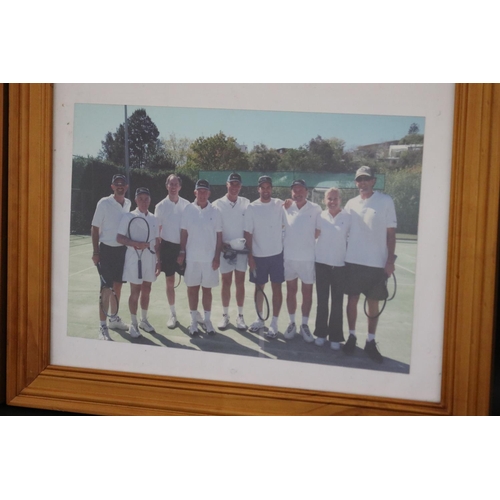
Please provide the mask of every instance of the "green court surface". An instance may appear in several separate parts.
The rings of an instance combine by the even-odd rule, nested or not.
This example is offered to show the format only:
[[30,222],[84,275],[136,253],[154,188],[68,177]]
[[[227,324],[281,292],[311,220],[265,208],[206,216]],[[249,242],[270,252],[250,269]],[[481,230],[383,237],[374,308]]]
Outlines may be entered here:
[[[362,295],[358,308],[357,334],[358,346],[353,356],[346,356],[340,351],[331,350],[328,343],[321,347],[305,343],[298,334],[293,340],[285,340],[282,333],[287,327],[289,320],[285,302],[287,286],[283,285],[283,304],[279,319],[280,334],[276,340],[269,340],[260,334],[236,330],[232,323],[223,332],[216,329],[222,313],[220,286],[213,289],[212,322],[218,333],[214,336],[207,336],[204,332],[192,339],[187,332],[190,322],[186,285],[182,281],[176,290],[176,306],[179,325],[173,331],[165,326],[170,314],[165,291],[165,277],[162,273],[153,285],[148,318],[156,331],[152,333],[141,332],[143,337],[133,340],[126,331],[109,331],[114,341],[171,348],[187,349],[302,362],[404,373],[409,373],[413,312],[413,305],[417,244],[416,240],[398,239],[396,250],[398,257],[396,265],[397,291],[395,298],[389,302],[379,319],[377,334],[378,348],[385,358],[382,364],[374,363],[363,351],[367,330],[367,322],[363,312]],[[99,319],[98,315],[99,279],[97,271],[91,260],[92,248],[89,236],[72,236],[70,245],[68,309],[68,336],[98,340]],[[248,325],[256,319],[253,297],[253,285],[247,282],[244,315]],[[130,285],[124,283],[119,314],[127,324],[130,320],[127,303]],[[316,314],[316,298],[314,293],[309,325],[313,333]],[[233,284],[230,311],[231,320],[235,320],[237,314]],[[300,318],[300,308],[301,298],[299,286],[297,318]],[[346,318],[344,316],[344,334],[347,339],[348,332]],[[390,295],[394,286],[391,278],[388,285]],[[270,288],[267,284],[266,291],[270,293]],[[199,309],[201,311],[201,291]]]

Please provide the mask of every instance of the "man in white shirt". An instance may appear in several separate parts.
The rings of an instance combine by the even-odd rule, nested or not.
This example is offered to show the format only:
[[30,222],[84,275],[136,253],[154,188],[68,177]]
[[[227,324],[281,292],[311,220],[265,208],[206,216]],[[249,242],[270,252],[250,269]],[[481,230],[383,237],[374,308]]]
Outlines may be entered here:
[[[123,280],[130,282],[130,289],[129,308],[131,316],[131,324],[128,332],[133,339],[141,336],[139,328],[147,332],[155,332],[154,328],[149,322],[147,318],[152,283],[160,272],[160,264],[158,258],[159,225],[155,216],[148,211],[151,200],[149,189],[142,187],[137,189],[135,194],[136,210],[123,215],[118,229],[117,242],[127,247],[123,276]],[[144,218],[149,227],[149,236],[147,241],[139,241],[131,239],[134,235],[129,235],[129,223],[136,218]],[[139,255],[141,255],[142,269],[142,277],[138,273],[138,265]],[[141,320],[138,324],[137,313],[139,299],[141,308]]]
[[[95,265],[99,265],[103,279],[109,287],[113,288],[119,300],[123,283],[122,279],[126,247],[116,241],[118,227],[123,214],[130,212],[131,202],[125,196],[128,186],[125,175],[118,174],[113,176],[111,187],[113,194],[107,197],[102,198],[98,203],[92,220],[91,235],[93,250],[92,260]],[[105,314],[100,308],[100,318],[99,339],[111,341]],[[124,324],[118,315],[109,320],[109,328],[127,330],[129,325]],[[108,305],[104,303],[103,306],[106,311]]]
[[383,358],[377,348],[375,341],[375,334],[378,321],[379,301],[388,298],[386,280],[394,273],[396,257],[395,253],[397,220],[393,201],[390,196],[373,190],[376,180],[371,167],[363,166],[356,171],[355,182],[360,194],[346,203],[345,210],[351,217],[351,225],[346,256],[346,288],[345,292],[348,296],[347,315],[349,330],[349,337],[343,349],[346,354],[353,354],[356,346],[356,332],[357,306],[361,292],[366,296],[368,308],[368,336],[365,346],[365,351],[371,359],[379,363],[383,363]]
[[179,265],[186,263],[184,278],[188,291],[188,299],[191,317],[191,324],[188,332],[192,336],[198,332],[198,306],[200,285],[202,289],[202,303],[204,310],[204,326],[208,335],[215,335],[215,330],[211,322],[212,288],[219,284],[219,275],[220,257],[222,246],[222,227],[220,211],[214,207],[208,200],[210,195],[210,186],[207,180],[197,180],[195,192],[196,200],[186,207],[183,213],[181,221],[181,240],[178,261]]
[[308,190],[304,180],[300,179],[294,181],[291,186],[292,205],[285,212],[284,264],[284,273],[287,286],[287,307],[290,319],[289,325],[284,334],[285,339],[292,340],[297,332],[295,316],[297,304],[298,278],[302,283],[302,297],[300,333],[307,344],[315,341],[311,333],[308,324],[312,301],[313,286],[315,281],[315,241],[316,219],[321,212],[320,206],[307,200]]
[[165,273],[166,283],[166,294],[170,309],[170,317],[167,323],[167,327],[171,329],[175,328],[177,324],[177,320],[175,304],[175,273],[184,274],[184,269],[177,264],[180,249],[181,219],[184,209],[191,203],[178,195],[182,187],[182,179],[174,174],[170,174],[166,180],[166,187],[168,194],[163,200],[156,205],[155,212],[155,216],[158,220],[160,225],[160,253],[161,271]]
[[[230,247],[230,242],[244,237],[245,219],[245,213],[250,202],[247,198],[239,196],[242,184],[241,176],[237,173],[231,173],[226,181],[227,192],[225,196],[217,200],[212,204],[221,212],[223,249]],[[247,254],[240,253],[231,261],[227,260],[223,254],[220,263],[220,270],[222,282],[221,295],[223,310],[223,317],[217,327],[222,330],[226,329],[230,320],[229,314],[230,292],[232,283],[233,271],[236,285],[236,299],[238,310],[236,325],[239,330],[247,330],[243,315],[243,310],[245,294],[245,274],[247,267]]]
[[[261,176],[258,181],[259,198],[249,205],[245,217],[245,236],[247,248],[249,249],[248,262],[251,273],[250,281],[259,285],[263,288],[269,279],[271,280],[272,294],[272,307],[273,317],[266,336],[272,339],[276,338],[278,334],[278,319],[282,303],[282,284],[284,280],[283,253],[283,233],[285,222],[285,214],[282,201],[271,197],[272,193],[272,179],[268,176]],[[259,318],[248,328],[253,332],[257,332],[265,326],[264,321]],[[257,304],[258,310],[262,312],[263,300],[262,294],[257,294],[260,300]]]

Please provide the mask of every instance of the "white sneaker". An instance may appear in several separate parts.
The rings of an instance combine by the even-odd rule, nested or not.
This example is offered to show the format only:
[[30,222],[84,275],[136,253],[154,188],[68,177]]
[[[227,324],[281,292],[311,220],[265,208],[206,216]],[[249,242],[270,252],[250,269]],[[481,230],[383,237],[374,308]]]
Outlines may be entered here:
[[112,341],[112,340],[109,334],[108,327],[106,326],[100,326],[99,333],[99,337],[98,335],[99,340]]
[[188,332],[191,337],[192,337],[197,334],[198,334],[198,325],[197,321],[192,321],[189,328]]
[[305,342],[310,343],[314,342],[314,338],[311,333],[309,329],[308,325],[301,325],[300,330],[300,332]]
[[222,330],[226,329],[229,324],[229,319],[230,319],[228,314],[223,314],[222,318],[218,325],[218,328]]
[[323,346],[325,344],[326,340],[325,338],[317,337],[314,342],[315,342],[315,345],[319,346]]
[[139,324],[139,328],[140,328],[149,333],[155,331],[154,327],[151,325],[147,319],[142,319]]
[[265,325],[264,321],[263,321],[259,319],[259,320],[254,321],[250,326],[249,329],[249,331],[255,333],[260,331]]
[[177,325],[177,319],[175,314],[173,314],[170,318],[167,323],[167,327],[170,329],[174,329]]
[[131,324],[129,328],[129,333],[132,338],[137,338],[141,336],[141,334],[138,329],[135,325]]
[[278,335],[278,327],[279,326],[271,324],[268,330],[265,335],[268,338],[272,339],[276,339]]
[[245,323],[243,315],[239,314],[237,318],[236,325],[237,329],[241,330],[245,330],[248,328],[246,324]]
[[330,345],[332,350],[340,350],[340,343],[336,342],[331,342],[331,344]]
[[290,323],[287,328],[287,329],[284,334],[284,338],[288,340],[289,340],[293,339],[296,333],[296,324],[294,323]]
[[203,316],[198,310],[197,313],[196,319],[197,323],[201,325],[203,328],[203,326],[205,323],[205,321]]
[[123,322],[119,316],[115,316],[114,318],[110,318],[108,324],[110,329],[124,330],[128,330],[129,326],[124,323]]
[[205,331],[208,335],[215,335],[216,333],[214,328],[210,320],[206,320],[203,326]]

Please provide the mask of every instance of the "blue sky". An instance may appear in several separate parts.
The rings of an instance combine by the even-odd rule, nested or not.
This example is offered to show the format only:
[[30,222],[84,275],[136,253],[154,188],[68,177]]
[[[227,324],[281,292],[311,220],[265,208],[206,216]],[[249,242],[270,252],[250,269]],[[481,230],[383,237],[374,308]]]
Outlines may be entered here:
[[[310,139],[319,135],[326,139],[334,137],[344,140],[347,148],[399,139],[407,133],[410,125],[415,122],[420,127],[420,133],[424,133],[425,121],[424,117],[295,112],[261,111],[143,106],[160,131],[160,137],[167,138],[173,133],[179,138],[186,137],[194,139],[200,136],[208,137],[221,131],[228,135],[235,137],[238,143],[247,146],[249,151],[257,144],[263,143],[272,148],[295,148],[308,143]],[[101,148],[101,143],[107,132],[115,132],[120,123],[124,123],[124,106],[116,105],[86,104],[75,104],[74,146],[72,154],[82,156],[96,156]],[[128,117],[140,106],[128,106]]]

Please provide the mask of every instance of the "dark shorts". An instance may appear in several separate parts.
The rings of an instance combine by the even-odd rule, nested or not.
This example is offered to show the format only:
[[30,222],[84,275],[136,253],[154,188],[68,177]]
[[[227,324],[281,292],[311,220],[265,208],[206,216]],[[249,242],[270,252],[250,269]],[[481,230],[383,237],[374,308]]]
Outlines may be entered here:
[[346,263],[346,281],[344,293],[348,295],[357,295],[364,294],[368,299],[379,300],[384,300],[388,298],[387,284],[387,276],[384,269],[349,263]]
[[284,267],[283,252],[280,254],[268,257],[254,257],[256,265],[256,278],[250,271],[250,282],[259,284],[261,285],[267,283],[269,276],[271,283],[282,283],[285,281],[284,276]]
[[177,262],[177,259],[179,255],[180,248],[180,244],[173,243],[162,239],[160,245],[160,249],[161,271],[165,273],[166,276],[173,276],[176,272],[181,275],[185,274],[184,273],[184,268],[181,269]]
[[124,282],[122,278],[126,251],[128,247],[124,246],[113,247],[102,243],[99,243],[99,250],[100,253],[99,258],[102,276],[108,286],[112,287],[113,283],[122,283]]

